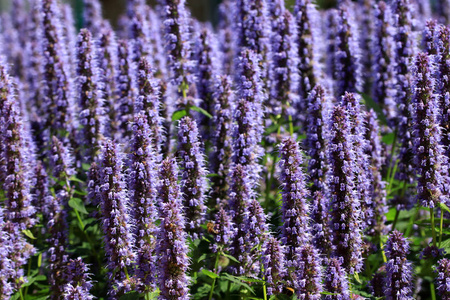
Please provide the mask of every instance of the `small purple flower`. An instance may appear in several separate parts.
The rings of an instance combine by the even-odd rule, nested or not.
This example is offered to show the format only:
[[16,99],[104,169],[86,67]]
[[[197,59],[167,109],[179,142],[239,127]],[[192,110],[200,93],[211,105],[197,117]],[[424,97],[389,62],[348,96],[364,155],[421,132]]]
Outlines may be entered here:
[[204,203],[207,187],[206,174],[207,172],[204,166],[204,155],[201,149],[201,143],[199,139],[199,134],[196,122],[189,117],[185,117],[179,121],[178,136],[178,155],[182,172],[181,191],[183,195],[185,211],[184,212],[186,218],[187,232],[192,235],[193,239],[197,239],[201,228],[199,227],[205,222],[205,217],[206,207]]
[[187,235],[184,230],[185,226],[185,220],[182,211],[183,208],[180,188],[177,181],[178,173],[176,160],[168,158],[162,161],[159,172],[160,180],[158,196],[161,222],[158,238],[157,248],[158,258],[158,275],[159,287],[161,291],[160,295],[160,299],[167,300],[175,299],[186,300],[190,299],[188,286],[189,280],[187,273],[189,265],[188,248],[186,241]]
[[279,240],[274,237],[269,237],[266,242],[264,246],[264,252],[262,257],[264,269],[264,278],[267,282],[267,291],[268,295],[274,295],[282,293],[283,286],[282,281],[285,275],[286,271],[285,264],[284,249]]
[[84,299],[89,300],[95,299],[89,292],[93,285],[90,278],[91,274],[89,273],[88,266],[84,263],[80,257],[76,259],[70,259],[64,269],[63,277],[67,283],[64,288],[63,300],[80,300]]
[[331,239],[332,231],[329,225],[330,221],[330,213],[329,208],[330,204],[324,193],[320,191],[316,191],[311,195],[312,201],[310,207],[310,217],[313,223],[310,225],[310,229],[312,236],[312,243],[319,252],[324,255],[329,256],[331,255],[332,249]]
[[222,57],[221,61],[223,65],[224,74],[232,74],[233,66],[234,66],[233,62],[236,50],[234,42],[233,21],[233,14],[229,14],[232,9],[232,1],[228,0],[224,0],[219,4],[219,8],[218,37],[220,50],[222,53]]
[[433,55],[437,54],[437,46],[435,37],[438,29],[437,22],[436,20],[428,20],[425,25],[422,36],[422,48],[425,50],[423,51],[429,54],[429,55]]
[[316,249],[311,245],[305,244],[300,247],[298,252],[296,261],[297,265],[296,292],[298,299],[304,299],[317,300],[321,299],[321,293],[323,288],[321,281],[322,278],[321,261],[320,257]]
[[83,27],[88,29],[94,37],[98,37],[102,29],[104,20],[102,14],[102,8],[101,4],[99,0],[83,0]]
[[349,290],[349,286],[347,274],[343,268],[340,260],[336,258],[332,258],[328,260],[324,277],[324,290],[329,293],[334,295],[325,295],[325,300],[350,300],[351,298]]
[[384,292],[387,300],[400,299],[412,299],[412,271],[411,264],[406,257],[409,252],[409,245],[407,240],[403,236],[403,234],[395,230],[389,236],[384,248],[387,257],[386,270],[386,275],[384,283]]
[[220,248],[220,251],[229,251],[229,247],[235,235],[234,227],[231,218],[230,214],[222,207],[221,207],[215,217],[213,225],[213,232],[215,236],[215,243],[210,246],[213,252],[217,252]]
[[439,248],[436,246],[430,245],[426,247],[420,252],[419,258],[425,260],[431,259],[433,260],[443,258],[446,253],[446,252],[444,248]]
[[4,208],[0,207],[0,249],[1,247],[0,256],[0,299],[8,299],[13,293],[14,289],[12,280],[15,272],[14,268],[14,264],[11,259],[11,255],[13,250],[13,244],[7,231],[5,225],[4,217],[3,213],[3,209]]
[[149,7],[145,5],[145,1],[128,1],[128,14],[129,20],[128,37],[130,42],[130,46],[132,53],[132,60],[135,65],[138,65],[140,60],[143,58],[151,58],[151,44],[149,43],[151,32],[149,20],[148,15],[149,11]]
[[438,266],[436,267],[436,271],[437,275],[435,281],[436,279],[436,284],[438,292],[438,293],[442,298],[442,300],[449,300],[450,298],[450,260],[445,258],[443,258],[438,262]]

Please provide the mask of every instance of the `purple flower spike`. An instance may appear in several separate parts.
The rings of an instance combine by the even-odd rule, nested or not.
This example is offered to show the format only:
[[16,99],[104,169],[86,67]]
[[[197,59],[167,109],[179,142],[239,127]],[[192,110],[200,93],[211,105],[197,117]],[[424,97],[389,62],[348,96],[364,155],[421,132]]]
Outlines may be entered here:
[[[295,265],[295,260],[299,247],[304,244],[309,242],[310,238],[308,227],[308,206],[307,202],[308,192],[305,181],[305,176],[301,167],[303,162],[301,153],[298,145],[293,138],[288,138],[280,145],[279,152],[281,157],[280,164],[281,171],[280,178],[280,182],[282,182],[282,214],[283,218],[282,233],[282,242],[286,247],[286,263],[288,268],[291,273]],[[292,274],[289,274],[292,279]]]
[[78,37],[77,46],[77,64],[78,100],[81,111],[79,116],[82,127],[81,132],[81,144],[85,145],[82,150],[85,157],[85,161],[89,163],[93,160],[98,153],[104,129],[103,128],[104,121],[102,108],[103,104],[100,82],[100,71],[98,66],[97,51],[93,41],[92,34],[86,29],[82,29]]
[[372,59],[372,76],[373,80],[372,87],[372,97],[375,102],[379,104],[390,125],[393,125],[396,115],[395,98],[394,57],[394,46],[392,22],[392,17],[390,7],[383,1],[379,1],[374,8],[374,25],[372,45],[373,56]]
[[233,14],[229,14],[232,9],[232,1],[226,0],[220,3],[218,8],[219,12],[218,35],[220,49],[222,53],[222,58],[223,68],[224,74],[232,74],[233,66],[234,66],[233,61],[236,52],[236,48],[234,44],[233,19]]
[[160,82],[153,77],[153,72],[147,59],[144,57],[139,61],[138,72],[138,97],[135,104],[135,110],[142,113],[146,116],[148,125],[150,129],[150,136],[152,139],[152,144],[157,154],[160,153],[164,142],[163,121],[162,117],[160,116],[161,104]]
[[419,175],[417,189],[417,200],[420,205],[427,207],[434,207],[441,203],[447,203],[448,196],[445,190],[449,183],[447,175],[447,169],[448,159],[444,154],[444,149],[440,142],[441,131],[438,122],[439,109],[436,98],[433,94],[434,81],[431,74],[431,66],[428,55],[424,53],[417,54],[415,65],[415,74],[414,93],[412,103],[415,112],[414,117],[414,150],[415,154],[414,161],[417,174]]
[[121,82],[118,76],[119,72],[118,47],[115,33],[108,22],[104,21],[97,42],[98,55],[97,56],[100,73],[102,95],[104,100],[103,105],[107,122],[105,119],[105,134],[111,137],[116,137],[119,128],[118,109],[118,104],[121,94],[116,92],[119,88],[119,82]]
[[438,293],[442,298],[442,300],[450,300],[450,260],[445,258],[442,259],[438,261],[438,265],[436,269],[437,276],[436,277],[436,284],[438,292]]
[[319,191],[325,192],[325,176],[327,171],[326,156],[326,141],[327,129],[326,120],[330,105],[329,100],[324,89],[321,85],[316,85],[308,97],[307,114],[307,118],[306,139],[305,143],[310,157],[308,164],[308,172],[312,185],[311,190],[312,192]]
[[296,292],[298,299],[306,299],[317,300],[321,299],[321,293],[323,288],[321,281],[322,278],[321,261],[320,257],[316,249],[311,245],[306,244],[300,247],[299,250],[297,259],[297,281],[296,285],[297,287]]
[[329,208],[330,204],[328,199],[325,196],[326,194],[320,191],[317,191],[312,194],[312,198],[310,215],[312,222],[310,228],[312,236],[312,243],[319,252],[324,255],[330,256],[332,251],[331,236],[331,228],[329,227],[330,219],[330,215]]
[[221,207],[216,215],[213,229],[213,232],[215,236],[215,243],[211,245],[212,251],[217,252],[220,248],[220,251],[229,251],[229,247],[235,235],[234,227],[231,218],[230,214],[222,207]]
[[395,230],[390,234],[384,249],[387,257],[386,270],[386,275],[384,283],[384,292],[387,300],[400,299],[412,299],[412,272],[411,263],[405,258],[409,252],[409,245],[407,240],[403,236],[403,234]]
[[206,172],[204,165],[204,156],[201,147],[197,125],[195,121],[188,117],[185,117],[179,121],[178,138],[178,154],[182,171],[181,192],[183,193],[187,231],[191,235],[193,239],[197,239],[201,228],[199,227],[205,222],[205,217],[206,207],[204,203],[206,190],[207,190]]
[[343,260],[343,265],[350,274],[360,271],[362,266],[362,252],[361,247],[362,243],[360,213],[360,205],[354,188],[354,176],[356,169],[355,162],[356,158],[353,149],[351,137],[351,125],[347,111],[341,106],[337,106],[333,109],[329,123],[329,144],[327,156],[329,167],[327,178],[328,192],[327,196],[331,202],[331,207],[330,226],[332,230],[333,256]]
[[339,8],[336,21],[338,25],[336,30],[335,51],[336,82],[335,91],[335,95],[338,97],[342,96],[346,92],[356,92],[361,90],[361,78],[360,51],[356,36],[357,34],[356,27],[349,11],[350,5],[341,4]]
[[132,60],[137,66],[141,58],[151,58],[151,44],[149,43],[151,32],[149,20],[148,15],[149,11],[149,7],[145,5],[145,1],[128,1],[129,28],[129,32],[130,46],[132,49]]
[[34,171],[36,178],[35,185],[32,194],[34,195],[33,200],[33,205],[35,208],[37,213],[41,213],[46,216],[46,211],[48,206],[49,188],[49,182],[47,173],[41,161],[37,161],[35,168],[34,166]]
[[159,195],[160,204],[159,202],[161,223],[158,238],[157,251],[159,259],[157,264],[159,271],[158,275],[159,285],[161,292],[159,298],[165,300],[170,300],[175,299],[186,300],[190,299],[188,286],[189,280],[187,273],[189,267],[188,248],[186,243],[187,235],[184,230],[185,224],[185,220],[182,211],[183,208],[180,188],[177,182],[178,172],[175,160],[167,158],[161,163],[159,175],[160,176]]
[[45,127],[49,132],[49,136],[55,134],[59,137],[62,138],[66,132],[70,132],[78,126],[74,123],[73,112],[74,93],[71,79],[72,75],[70,67],[70,57],[65,43],[64,28],[60,18],[63,12],[58,5],[56,0],[40,0],[42,18],[41,25],[42,29],[41,36],[43,64],[43,72],[44,76],[43,91],[45,115]]
[[104,20],[103,20],[101,3],[97,0],[83,0],[83,23],[84,21],[83,27],[88,29],[94,37],[98,37],[102,29]]
[[369,171],[367,174],[367,178],[370,184],[369,194],[371,199],[370,209],[372,212],[372,219],[369,224],[368,234],[378,237],[378,238],[385,234],[387,229],[385,225],[386,219],[385,215],[387,212],[385,182],[382,181],[382,176],[381,171],[385,163],[385,158],[383,155],[383,150],[381,142],[379,125],[378,125],[376,113],[371,109],[367,114],[365,118],[367,120],[366,125],[365,138],[368,142],[366,146],[365,153],[369,160],[370,166]]
[[90,278],[91,274],[87,272],[89,271],[87,266],[80,258],[70,260],[65,267],[63,275],[67,283],[64,288],[63,300],[90,300],[95,299],[89,292],[93,285]]
[[338,11],[335,9],[331,9],[326,12],[326,39],[327,43],[326,60],[326,65],[327,73],[330,79],[335,80],[337,79],[336,58],[337,40],[336,40],[338,21]]
[[118,296],[127,291],[124,286],[124,282],[128,279],[128,275],[127,268],[130,267],[135,259],[135,254],[132,249],[134,239],[132,235],[129,211],[129,200],[127,196],[124,179],[122,157],[117,145],[112,140],[106,140],[103,147],[100,159],[100,186],[98,194],[100,202],[101,208],[102,225],[104,233],[105,248],[108,259],[107,267],[109,271],[110,289],[109,294],[113,296]]
[[285,275],[286,271],[285,266],[284,249],[281,245],[279,240],[274,237],[269,237],[264,246],[264,251],[262,259],[263,260],[265,281],[267,281],[267,291],[268,295],[273,295],[280,294],[283,288],[282,281]]
[[324,286],[324,290],[329,293],[331,293],[334,295],[326,295],[324,299],[329,300],[348,300],[352,299],[350,295],[348,284],[348,280],[347,275],[345,271],[342,267],[342,264],[340,260],[336,258],[332,258],[328,260],[327,268],[325,274]]
[[135,242],[137,250],[137,256],[136,265],[139,266],[137,270],[137,274],[144,286],[148,288],[156,282],[154,265],[156,260],[155,255],[155,250],[157,230],[155,223],[157,216],[156,206],[157,196],[157,180],[158,182],[156,162],[157,156],[152,145],[150,130],[147,119],[143,114],[139,114],[135,119],[133,130],[132,148],[129,158],[129,163],[130,167],[128,176],[130,200],[132,209],[134,222],[133,233],[135,237]]
[[71,176],[75,175],[75,169],[73,168],[74,162],[72,157],[69,151],[58,138],[54,136],[52,139],[52,146],[50,150],[50,164],[53,171],[52,174],[57,180],[61,180],[65,181],[71,178]]
[[428,20],[425,25],[422,36],[422,46],[424,50],[424,52],[428,53],[429,55],[433,55],[437,54],[437,47],[435,38],[437,30],[438,30],[437,21],[435,20]]
[[0,252],[0,299],[8,299],[13,293],[14,289],[12,280],[14,277],[15,270],[14,269],[14,263],[11,259],[13,248],[13,242],[10,238],[6,226],[4,219],[3,209],[4,208],[0,207],[0,248],[2,249]]

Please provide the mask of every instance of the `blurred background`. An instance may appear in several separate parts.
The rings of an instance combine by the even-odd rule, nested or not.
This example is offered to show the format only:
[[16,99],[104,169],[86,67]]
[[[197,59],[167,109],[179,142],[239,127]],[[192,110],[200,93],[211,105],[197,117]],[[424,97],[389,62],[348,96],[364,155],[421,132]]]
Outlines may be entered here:
[[[218,6],[222,0],[186,0],[187,4],[189,7],[193,16],[201,21],[211,20],[214,24],[217,20],[217,10]],[[118,16],[124,13],[126,0],[102,0],[104,17],[113,21],[114,24],[118,17]],[[78,24],[81,24],[81,19],[80,21],[83,0],[63,0],[66,2],[70,2],[74,8],[77,18]],[[335,5],[336,0],[318,0],[317,3],[320,7],[330,7]],[[11,0],[0,0],[0,10],[4,10],[8,8]],[[295,0],[286,0],[286,7],[291,8]],[[157,0],[148,0],[148,4],[154,5]]]

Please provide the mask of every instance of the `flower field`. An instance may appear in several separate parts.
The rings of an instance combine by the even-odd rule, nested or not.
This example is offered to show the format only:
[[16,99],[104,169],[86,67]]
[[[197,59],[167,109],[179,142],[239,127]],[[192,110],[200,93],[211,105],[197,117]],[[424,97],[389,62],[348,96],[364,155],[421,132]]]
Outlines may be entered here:
[[73,7],[58,0],[10,0],[10,8],[0,14],[0,299],[29,300],[149,299],[268,300],[278,299],[327,300],[373,299],[400,300],[415,299],[450,300],[450,185],[450,26],[450,0],[338,1],[333,8],[320,7],[311,0],[298,0],[292,5],[280,0],[222,0],[216,23],[203,23],[193,18],[185,0],[159,0],[151,7],[143,0],[127,0],[125,11],[115,24],[104,18],[99,0],[83,0],[78,18]]

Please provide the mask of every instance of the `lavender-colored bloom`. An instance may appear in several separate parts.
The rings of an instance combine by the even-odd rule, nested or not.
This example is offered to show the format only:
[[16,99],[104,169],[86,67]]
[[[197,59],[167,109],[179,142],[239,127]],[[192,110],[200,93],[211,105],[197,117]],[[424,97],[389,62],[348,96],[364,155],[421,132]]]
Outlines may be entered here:
[[294,8],[294,13],[297,30],[295,41],[298,53],[298,74],[300,78],[298,85],[298,91],[300,98],[297,107],[297,113],[301,114],[307,109],[307,98],[310,92],[317,83],[319,76],[318,58],[316,46],[317,42],[317,29],[318,12],[311,0],[296,0]]
[[71,176],[75,175],[75,170],[73,167],[74,163],[69,150],[57,137],[53,136],[52,139],[52,145],[50,151],[50,163],[53,177],[57,180],[64,181],[63,185],[70,184],[67,182]]
[[325,184],[325,177],[327,169],[326,158],[326,142],[327,128],[326,121],[330,103],[325,91],[321,85],[316,85],[308,97],[307,112],[307,119],[306,138],[305,143],[310,159],[308,163],[308,174],[312,183],[311,192],[320,191],[325,192],[326,187]]
[[395,230],[389,236],[384,248],[387,257],[386,270],[386,275],[384,283],[385,288],[384,292],[387,300],[398,299],[413,299],[412,294],[412,271],[410,262],[405,258],[409,252],[409,245],[407,240],[403,236],[403,234]]
[[443,259],[439,260],[438,265],[436,268],[436,274],[437,272],[436,280],[436,284],[439,295],[442,297],[442,300],[449,300],[450,298],[450,260],[445,258],[441,258]]
[[229,247],[235,235],[234,227],[231,218],[230,214],[222,207],[221,207],[215,217],[212,229],[212,233],[214,233],[215,237],[215,243],[210,246],[213,252],[222,251],[229,251]]
[[446,252],[444,248],[437,248],[439,247],[432,245],[428,245],[430,246],[427,246],[420,252],[419,259],[423,260],[427,260],[429,259],[433,260],[442,258],[445,256]]
[[266,239],[267,239],[268,231],[267,217],[261,205],[255,196],[249,203],[248,210],[248,224],[246,224],[246,236],[244,240],[248,243],[247,244],[252,246],[249,251],[252,263],[247,266],[247,274],[250,276],[258,276],[260,272],[260,264],[258,259],[262,254],[262,247]]
[[47,200],[49,196],[49,182],[47,173],[41,161],[37,161],[34,167],[34,171],[36,178],[35,184],[32,192],[33,196],[32,203],[36,210],[36,213],[41,213],[46,216],[46,211],[48,206],[48,202]]
[[130,40],[130,45],[132,49],[132,59],[135,65],[139,64],[140,58],[151,58],[151,46],[149,42],[150,36],[150,26],[148,18],[149,7],[145,5],[145,1],[128,1],[129,32],[128,36]]
[[11,258],[11,254],[13,250],[13,245],[9,235],[6,229],[4,218],[3,209],[4,208],[0,207],[0,249],[1,247],[0,256],[0,299],[8,299],[12,294],[14,290],[12,279],[15,273],[14,268],[14,264]]
[[83,0],[83,27],[88,29],[94,37],[98,37],[102,29],[104,20],[102,14],[102,8],[101,3],[97,0]]
[[436,11],[439,17],[439,21],[442,23],[447,24],[450,19],[450,1],[448,0],[438,0],[434,2],[436,7],[435,6],[435,11]]
[[306,187],[305,178],[302,168],[302,154],[297,143],[292,138],[288,138],[279,146],[279,152],[281,157],[280,164],[281,171],[280,178],[280,182],[282,182],[282,214],[283,218],[282,233],[282,242],[286,247],[286,262],[287,266],[291,271],[295,266],[295,257],[300,246],[309,242],[310,237],[308,229],[308,209],[307,198],[309,193]]
[[143,114],[139,114],[135,119],[133,127],[133,135],[131,152],[129,156],[129,162],[130,166],[128,175],[130,199],[134,224],[133,230],[137,252],[136,264],[138,267],[136,272],[144,287],[148,288],[156,282],[154,265],[156,261],[155,252],[157,229],[155,222],[157,218],[156,204],[157,198],[157,180],[158,182],[156,162],[157,156],[152,144],[150,129],[147,119]]
[[77,46],[77,70],[78,92],[78,100],[80,108],[79,121],[82,126],[81,133],[81,144],[85,145],[82,150],[86,162],[91,162],[95,157],[99,151],[103,130],[103,103],[100,80],[97,56],[97,51],[93,41],[92,34],[86,29],[82,29],[78,37]]
[[98,164],[95,162],[93,162],[90,167],[87,176],[87,203],[89,204],[93,204],[94,206],[98,206],[100,202],[99,195],[98,195],[100,184],[100,170]]
[[437,54],[437,47],[435,39],[436,32],[438,29],[436,20],[428,20],[425,25],[422,36],[422,47],[424,51],[430,55],[434,55]]
[[166,79],[168,71],[167,68],[167,60],[163,43],[162,30],[163,25],[160,19],[154,10],[150,9],[149,14],[150,30],[150,34],[149,41],[151,45],[152,61],[152,65],[155,70],[155,77],[162,79]]
[[321,280],[322,278],[321,261],[320,257],[316,249],[311,245],[306,244],[300,247],[297,256],[297,287],[296,294],[299,299],[317,300],[321,299],[322,285]]
[[156,153],[160,153],[164,142],[163,121],[162,117],[160,116],[161,104],[160,82],[153,77],[153,72],[147,59],[144,57],[139,61],[138,72],[138,97],[135,104],[135,108],[136,112],[141,112],[146,117],[150,132],[152,146]]
[[[397,115],[397,135],[399,138],[400,144],[398,160],[398,166],[396,174],[397,178],[408,183],[412,183],[414,177],[414,173],[412,165],[412,125],[412,109],[410,103],[412,96],[412,82],[410,66],[413,56],[414,38],[412,30],[411,7],[409,0],[395,0],[393,3],[393,13],[394,25],[396,32],[394,36],[394,46],[396,91]],[[407,207],[411,204],[408,203],[402,203]]]
[[360,206],[354,184],[355,164],[356,160],[351,138],[351,125],[347,111],[341,106],[336,106],[333,109],[329,123],[329,145],[327,153],[327,159],[329,163],[329,168],[327,176],[328,193],[327,196],[330,200],[331,211],[330,226],[332,229],[333,256],[342,259],[344,266],[349,273],[359,272],[362,266],[362,253],[361,246],[362,242],[361,233]]
[[363,89],[365,92],[371,85],[372,78],[371,73],[373,57],[373,51],[371,47],[372,43],[374,24],[375,20],[372,11],[376,0],[359,0],[354,10],[356,16],[356,20],[358,28],[360,28],[360,32],[358,34],[358,40],[360,48],[361,78],[364,84]]
[[437,119],[439,110],[436,98],[433,94],[434,81],[431,74],[431,68],[428,55],[424,53],[417,54],[415,65],[415,72],[414,93],[412,103],[414,110],[414,150],[415,154],[414,161],[417,174],[419,175],[417,189],[417,200],[420,205],[427,207],[433,207],[441,203],[446,203],[448,199],[446,188],[449,182],[447,175],[447,158],[444,154],[444,149],[440,142],[440,137],[441,133],[439,124]]
[[135,254],[132,249],[134,239],[132,235],[129,213],[129,201],[122,172],[123,167],[122,158],[117,146],[112,140],[106,140],[103,147],[100,159],[101,163],[100,170],[100,188],[98,194],[101,207],[102,226],[104,233],[104,237],[105,247],[108,259],[107,267],[109,271],[109,277],[111,288],[109,293],[114,296],[118,296],[127,290],[123,286],[127,276],[127,268],[132,265],[135,258]]
[[281,293],[283,288],[282,281],[286,273],[285,264],[284,249],[279,240],[274,237],[269,237],[264,246],[264,252],[262,257],[264,268],[264,278],[267,283],[267,291],[268,295],[274,295]]
[[232,156],[232,124],[233,118],[232,113],[235,103],[235,95],[232,89],[232,83],[229,76],[224,75],[220,77],[216,78],[216,91],[214,95],[215,105],[213,120],[213,134],[212,138],[213,150],[209,158],[211,174],[212,173],[220,175],[211,178],[211,189],[210,200],[215,204],[226,201],[228,190],[227,177],[231,168]]
[[327,44],[326,55],[326,59],[327,73],[330,79],[335,80],[337,79],[336,54],[337,44],[336,34],[337,36],[338,18],[338,11],[335,9],[331,9],[326,12],[326,38]]
[[385,182],[382,181],[382,176],[381,172],[383,165],[384,167],[385,160],[381,143],[380,132],[376,114],[372,109],[366,115],[365,119],[368,121],[365,124],[365,138],[367,142],[365,150],[365,153],[369,159],[370,167],[367,173],[367,179],[370,185],[369,196],[370,194],[371,201],[369,208],[372,212],[372,220],[368,222],[369,224],[368,234],[375,236],[379,238],[381,235],[386,234],[386,227],[385,223],[386,219],[385,215],[387,212]]
[[[297,66],[299,63],[297,45],[295,41],[297,33],[294,18],[289,11],[284,10],[284,3],[277,3],[281,7],[276,11],[281,10],[280,15],[272,20],[273,26],[273,30],[271,38],[271,57],[269,74],[270,76],[270,97],[269,104],[271,113],[275,115],[282,114],[284,118],[293,114],[292,109],[297,102],[298,74]],[[272,6],[277,4],[273,2]]]
[[338,25],[337,25],[335,45],[335,62],[336,74],[335,95],[338,97],[342,96],[346,92],[353,93],[361,90],[361,78],[360,51],[357,39],[357,31],[353,20],[349,11],[350,5],[341,4],[338,9],[336,21]]
[[206,172],[204,165],[204,155],[202,152],[197,125],[195,121],[188,117],[185,117],[179,121],[178,138],[178,154],[182,171],[181,192],[183,193],[184,213],[186,218],[187,232],[192,235],[193,239],[197,239],[201,228],[199,227],[204,223],[205,217],[206,207],[204,203],[206,190],[207,189]]
[[391,25],[392,21],[391,11],[389,6],[384,1],[380,1],[375,6],[373,10],[374,16],[374,26],[371,50],[373,52],[372,63],[372,75],[373,79],[372,88],[372,99],[380,106],[390,125],[393,125],[396,114],[396,110],[394,98],[395,94],[394,61],[394,52],[393,29]]
[[122,138],[125,139],[129,138],[132,134],[132,123],[134,116],[134,112],[137,88],[136,87],[136,76],[135,67],[132,60],[132,55],[128,40],[119,40],[118,45],[118,56],[119,70],[117,79],[118,85],[117,91],[120,105],[119,108],[119,119],[120,121],[119,126],[122,131]]
[[222,53],[222,60],[224,74],[232,74],[232,72],[234,65],[233,61],[235,56],[236,48],[234,44],[233,19],[233,14],[229,14],[232,9],[232,1],[228,0],[223,0],[219,5],[218,12],[219,10],[218,35],[220,50]]
[[329,204],[330,206],[329,200],[325,196],[326,194],[320,191],[315,191],[311,197],[312,199],[310,207],[310,217],[313,223],[310,225],[310,229],[312,236],[312,243],[315,247],[321,254],[326,256],[330,256],[332,251],[331,236],[331,228],[329,227],[330,219]]
[[50,135],[55,134],[59,137],[63,137],[65,132],[71,132],[72,127],[76,127],[73,116],[73,85],[71,79],[72,74],[70,69],[69,56],[65,42],[63,26],[60,20],[61,10],[58,6],[56,0],[42,0],[40,3],[42,16],[41,25],[42,28],[41,35],[44,81],[43,88],[43,98],[44,96],[43,108],[45,111],[45,128],[50,131]]
[[174,159],[167,158],[161,163],[159,175],[160,179],[158,199],[161,200],[159,204],[161,223],[158,238],[157,250],[158,256],[158,279],[161,292],[159,297],[163,300],[177,299],[184,300],[190,299],[188,285],[189,278],[187,275],[189,265],[188,248],[186,243],[187,235],[184,230],[185,224],[185,220],[182,211],[183,208],[180,188],[177,182],[178,172],[176,162]]
[[[72,76],[75,76],[76,72],[76,52],[77,30],[74,18],[74,12],[71,5],[66,3],[61,3],[57,5],[59,5],[61,10],[60,19],[61,20],[64,43],[68,57],[69,64],[68,68]],[[72,77],[69,77],[68,80],[72,81]]]
[[325,295],[325,300],[350,300],[351,298],[348,285],[348,280],[347,275],[345,271],[342,267],[342,264],[340,260],[336,258],[332,258],[328,260],[325,276],[324,285],[324,290],[329,293],[331,293],[334,295]]
[[93,285],[90,278],[91,274],[87,272],[89,271],[87,265],[83,262],[81,258],[75,259],[70,259],[64,269],[63,277],[67,283],[64,288],[63,300],[84,300],[82,299],[90,300],[94,298],[89,292]]
[[103,105],[108,121],[105,120],[105,134],[111,137],[116,137],[119,128],[118,111],[118,104],[121,94],[117,93],[120,81],[118,76],[119,72],[118,47],[115,33],[108,22],[104,21],[101,28],[98,39],[96,43],[98,64],[100,73],[100,78],[101,82],[100,86],[102,89],[102,95],[104,99]]

